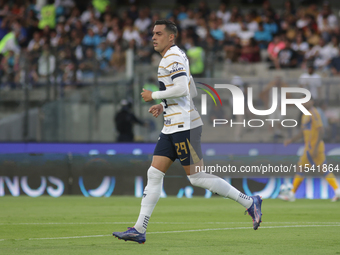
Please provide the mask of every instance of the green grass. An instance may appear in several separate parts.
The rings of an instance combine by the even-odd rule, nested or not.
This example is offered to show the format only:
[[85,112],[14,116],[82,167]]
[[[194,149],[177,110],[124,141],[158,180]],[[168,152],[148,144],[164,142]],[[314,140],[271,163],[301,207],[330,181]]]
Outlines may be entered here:
[[[199,198],[187,199],[169,198],[161,199],[155,209],[149,224],[146,244],[120,241],[111,236],[112,231],[125,231],[126,227],[133,226],[140,210],[140,199],[131,197],[89,198],[74,196],[69,197],[65,196],[59,198],[45,197],[34,198],[26,197],[0,197],[0,254],[116,254],[245,254],[340,254],[340,220],[339,209],[340,203],[332,203],[328,200],[298,200],[292,203],[269,199],[264,200],[262,208],[263,215],[261,227],[257,231],[253,230],[250,216],[245,216],[243,207],[231,200],[217,197],[209,199]],[[80,237],[76,238],[55,239],[59,237]],[[170,231],[184,231],[174,233]]]

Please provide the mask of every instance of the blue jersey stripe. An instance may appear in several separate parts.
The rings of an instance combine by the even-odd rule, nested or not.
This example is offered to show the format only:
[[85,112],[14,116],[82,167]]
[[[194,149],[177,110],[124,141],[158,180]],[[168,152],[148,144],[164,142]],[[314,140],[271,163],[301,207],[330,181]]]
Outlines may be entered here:
[[186,76],[186,72],[182,72],[178,73],[172,76],[171,79],[174,80],[174,79],[179,77],[182,76]]

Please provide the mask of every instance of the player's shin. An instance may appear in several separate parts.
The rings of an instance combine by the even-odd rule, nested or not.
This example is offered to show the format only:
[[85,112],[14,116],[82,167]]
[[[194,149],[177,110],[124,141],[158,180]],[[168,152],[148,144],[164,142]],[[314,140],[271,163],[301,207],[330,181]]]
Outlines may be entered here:
[[239,203],[248,209],[252,204],[254,200],[250,197],[242,193],[235,188],[227,182],[224,180],[214,175],[208,174],[203,172],[199,172],[188,176],[189,179],[192,185],[207,189],[214,193],[215,193],[221,196],[229,198]]
[[303,182],[304,178],[302,173],[297,173],[299,174],[295,174],[293,181],[293,190],[292,188],[293,193],[297,193],[296,192],[301,183]]
[[340,188],[339,187],[337,180],[335,176],[332,172],[327,171],[324,175],[326,180],[329,184],[334,190],[335,191]]
[[137,221],[134,227],[138,232],[143,233],[146,231],[149,219],[160,197],[163,184],[163,179],[165,174],[154,167],[150,166],[150,167],[147,173],[147,185],[144,190],[142,199],[141,204],[141,208],[139,216]]

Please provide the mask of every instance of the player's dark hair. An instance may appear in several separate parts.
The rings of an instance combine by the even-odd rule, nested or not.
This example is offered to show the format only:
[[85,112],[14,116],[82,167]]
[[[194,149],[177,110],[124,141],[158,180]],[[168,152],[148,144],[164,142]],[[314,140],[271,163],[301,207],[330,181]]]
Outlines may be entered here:
[[167,30],[170,34],[174,34],[175,39],[177,36],[178,31],[177,27],[174,22],[167,20],[157,20],[154,25],[165,25],[165,30]]

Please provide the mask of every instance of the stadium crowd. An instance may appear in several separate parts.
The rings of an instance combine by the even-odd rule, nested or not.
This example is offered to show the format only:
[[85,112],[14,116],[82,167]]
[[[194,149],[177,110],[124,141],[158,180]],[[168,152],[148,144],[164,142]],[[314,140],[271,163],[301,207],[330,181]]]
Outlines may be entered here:
[[[97,68],[101,75],[124,71],[127,49],[133,49],[138,63],[152,63],[155,55],[151,44],[152,30],[154,21],[163,18],[170,19],[178,25],[179,31],[177,43],[187,54],[191,60],[192,73],[197,76],[204,75],[204,68],[208,60],[252,63],[266,60],[271,68],[306,68],[306,63],[313,63],[316,70],[325,70],[331,75],[340,75],[339,39],[340,33],[337,16],[333,14],[330,5],[325,2],[321,7],[314,4],[306,6],[294,6],[293,1],[287,0],[281,10],[274,10],[269,1],[265,1],[260,9],[242,10],[238,7],[227,6],[223,1],[217,10],[210,9],[206,1],[200,1],[196,9],[181,5],[167,12],[154,12],[147,6],[130,5],[120,12],[110,6],[108,1],[100,1],[101,5],[91,4],[84,10],[78,7],[74,0],[45,0],[45,5],[37,4],[35,0],[25,1],[9,1],[0,0],[0,46],[1,60],[0,75],[2,86],[15,88],[26,74],[33,86],[41,79],[56,80],[64,85],[76,85],[93,76]],[[260,54],[261,51],[268,54]]]

